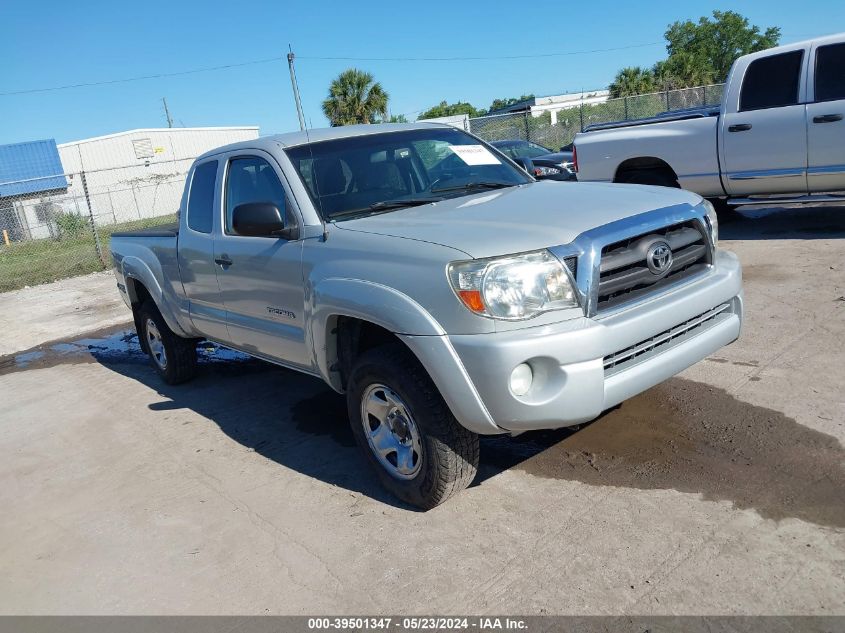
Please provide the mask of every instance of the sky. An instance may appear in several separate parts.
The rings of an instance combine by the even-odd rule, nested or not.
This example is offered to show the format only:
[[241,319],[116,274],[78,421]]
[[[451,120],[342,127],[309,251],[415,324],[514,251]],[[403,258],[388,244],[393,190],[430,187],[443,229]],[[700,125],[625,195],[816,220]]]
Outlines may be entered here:
[[[538,96],[605,88],[621,66],[649,65],[665,57],[664,33],[670,22],[707,16],[715,9],[738,11],[759,27],[780,26],[784,43],[845,30],[845,3],[840,0],[736,0],[728,5],[697,1],[591,2],[430,2],[240,1],[195,0],[87,1],[76,2],[0,0],[0,144],[51,138],[60,143],[132,129],[167,126],[161,100],[165,96],[176,127],[259,125],[261,135],[296,130],[298,125],[285,53],[292,47],[306,120],[311,128],[328,125],[320,106],[332,79],[348,67],[370,71],[390,95],[389,110],[413,120],[419,112],[443,100],[466,101],[485,109],[493,99],[532,93]],[[203,72],[56,90],[52,88],[242,64],[258,60],[268,61]],[[427,62],[418,58],[483,58]],[[500,59],[504,56],[527,56],[520,59]]]

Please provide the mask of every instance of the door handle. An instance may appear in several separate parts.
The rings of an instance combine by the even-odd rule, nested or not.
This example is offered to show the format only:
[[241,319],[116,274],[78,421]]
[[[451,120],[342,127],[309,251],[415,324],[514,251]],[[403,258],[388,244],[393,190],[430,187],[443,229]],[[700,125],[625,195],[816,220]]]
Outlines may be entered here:
[[218,258],[215,258],[215,263],[219,265],[225,269],[233,263],[231,259],[229,259],[227,255],[222,255]]
[[729,132],[738,132],[747,131],[752,129],[752,124],[738,124],[734,125],[730,125],[728,129]]
[[840,121],[844,118],[842,114],[824,114],[826,115],[815,116],[813,119],[813,123],[824,123]]

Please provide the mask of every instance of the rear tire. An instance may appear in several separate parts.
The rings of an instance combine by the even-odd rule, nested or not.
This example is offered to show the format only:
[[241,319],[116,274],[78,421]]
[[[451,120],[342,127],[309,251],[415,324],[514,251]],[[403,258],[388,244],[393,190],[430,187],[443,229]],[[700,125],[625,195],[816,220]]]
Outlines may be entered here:
[[148,354],[152,366],[167,384],[173,385],[188,381],[196,375],[197,367],[196,340],[179,337],[168,326],[157,307],[152,301],[148,300],[141,305],[136,316],[136,327],[142,349]]
[[678,181],[670,174],[664,171],[654,170],[646,170],[644,171],[632,171],[621,174],[617,180],[620,183],[635,184],[661,186],[673,188],[680,188]]
[[433,508],[468,486],[476,475],[479,458],[479,437],[459,424],[423,367],[403,345],[397,342],[384,345],[365,352],[356,361],[350,374],[347,392],[347,407],[353,435],[386,489],[401,500],[425,510]]

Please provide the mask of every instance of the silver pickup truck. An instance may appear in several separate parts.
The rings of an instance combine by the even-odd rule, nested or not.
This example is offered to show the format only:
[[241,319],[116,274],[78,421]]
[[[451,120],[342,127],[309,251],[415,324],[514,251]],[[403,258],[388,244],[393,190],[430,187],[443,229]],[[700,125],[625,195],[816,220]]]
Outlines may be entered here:
[[409,504],[429,509],[468,485],[476,475],[480,434],[509,434],[578,424],[671,376],[738,338],[743,314],[741,270],[736,256],[717,247],[718,224],[712,206],[693,193],[656,187],[536,181],[497,150],[461,130],[436,124],[346,126],[267,137],[223,147],[197,158],[188,175],[177,227],[114,235],[111,244],[118,288],[133,312],[141,343],[165,382],[180,383],[195,375],[197,340],[205,339],[320,378],[346,396],[352,432],[387,488]]
[[734,63],[728,77],[720,107],[678,111],[643,120],[594,125],[575,137],[578,181],[619,182],[682,187],[711,199],[719,212],[731,212],[735,206],[845,201],[845,33],[774,48],[740,57]]

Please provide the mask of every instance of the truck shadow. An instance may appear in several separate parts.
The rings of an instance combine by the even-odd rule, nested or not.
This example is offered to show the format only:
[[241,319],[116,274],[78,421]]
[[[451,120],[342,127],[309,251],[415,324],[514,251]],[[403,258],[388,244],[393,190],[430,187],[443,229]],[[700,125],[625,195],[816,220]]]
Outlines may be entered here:
[[[733,508],[751,510],[767,520],[798,519],[829,527],[845,529],[845,450],[836,438],[807,427],[777,411],[741,401],[720,389],[676,377],[624,403],[581,428],[482,438],[479,472],[473,486],[483,486],[505,470],[540,479],[578,482],[592,486],[650,490],[674,490],[698,495],[708,501],[730,503]],[[159,379],[138,347],[137,336],[124,328],[111,328],[79,340],[47,345],[0,360],[0,375],[63,364],[96,363],[147,386],[161,397],[148,407],[154,412],[188,410],[199,414],[233,440],[272,461],[320,481],[365,495],[382,503],[412,510],[385,492],[356,446],[350,430],[344,399],[315,378],[284,369],[208,344],[200,346],[200,372],[194,382],[169,387]]]
[[845,238],[845,206],[803,206],[797,205],[793,207],[768,208],[741,207],[735,215],[720,219],[720,239],[725,240],[829,239],[838,239]]
[[[777,411],[740,401],[721,389],[675,377],[609,412],[582,428],[482,438],[480,469],[474,486],[481,486],[507,469],[533,477],[642,490],[672,490],[700,495],[704,500],[730,503],[734,508],[753,510],[763,518],[777,520],[792,518],[836,528],[845,528],[845,451],[837,439],[800,424]],[[190,384],[168,387],[146,364],[120,362],[112,356],[101,361],[112,370],[139,381],[156,391],[163,399],[149,406],[152,411],[192,410],[202,416],[235,441],[288,468],[331,485],[342,487],[387,504],[412,510],[384,492],[359,451],[350,432],[344,398],[327,388],[322,381],[258,361],[241,359],[202,363],[200,375]]]

